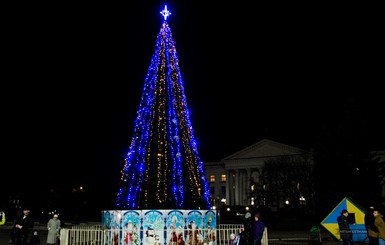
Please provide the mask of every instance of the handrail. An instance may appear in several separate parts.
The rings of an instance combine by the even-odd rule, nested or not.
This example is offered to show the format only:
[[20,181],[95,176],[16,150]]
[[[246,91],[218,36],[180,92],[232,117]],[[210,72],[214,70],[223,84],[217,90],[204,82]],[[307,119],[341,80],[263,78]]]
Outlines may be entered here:
[[[127,230],[123,229],[103,229],[101,225],[81,226],[74,226],[70,228],[61,228],[60,243],[62,245],[140,245],[150,245],[144,239],[146,231],[140,229],[137,233],[137,238],[134,243],[127,235],[133,235],[133,233],[128,234]],[[202,229],[194,229],[196,230],[186,229],[183,230],[183,237],[186,245],[228,245],[230,236],[232,234],[239,235],[240,228],[240,224],[224,224],[222,225],[218,225],[218,228],[214,230]],[[182,245],[183,243],[172,242],[164,240],[157,245]],[[267,227],[265,229],[262,241],[262,245],[268,245]],[[158,234],[166,234],[167,230],[157,231],[153,231]],[[192,234],[199,235],[198,239],[190,239]],[[152,245],[156,244],[154,238],[152,238]]]

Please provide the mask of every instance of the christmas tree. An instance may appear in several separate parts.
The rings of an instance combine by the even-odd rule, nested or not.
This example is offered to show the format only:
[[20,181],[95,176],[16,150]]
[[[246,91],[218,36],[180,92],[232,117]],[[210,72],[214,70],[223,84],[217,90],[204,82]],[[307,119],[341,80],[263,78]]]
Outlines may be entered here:
[[156,40],[156,47],[145,80],[141,99],[135,122],[134,131],[130,145],[121,174],[120,184],[115,205],[119,209],[206,209],[210,208],[208,183],[205,178],[202,161],[199,156],[185,96],[182,77],[180,72],[175,44],[167,19],[171,15],[166,6],[161,12],[163,18],[163,22]]

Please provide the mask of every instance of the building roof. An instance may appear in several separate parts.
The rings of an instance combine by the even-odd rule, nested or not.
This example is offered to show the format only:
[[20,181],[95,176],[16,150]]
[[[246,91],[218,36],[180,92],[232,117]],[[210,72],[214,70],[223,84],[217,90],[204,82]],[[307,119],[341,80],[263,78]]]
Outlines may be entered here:
[[280,143],[268,139],[264,139],[260,141],[233,154],[222,159],[222,161],[242,159],[268,158],[272,157],[285,156],[293,156],[298,155],[311,154],[308,151],[295,147]]

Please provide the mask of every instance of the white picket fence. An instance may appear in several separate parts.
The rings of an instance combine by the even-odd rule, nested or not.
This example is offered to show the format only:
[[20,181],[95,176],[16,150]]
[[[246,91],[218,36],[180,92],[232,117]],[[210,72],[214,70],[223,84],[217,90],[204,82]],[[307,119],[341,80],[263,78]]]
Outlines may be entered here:
[[[61,229],[60,238],[60,245],[135,245],[135,244],[126,243],[124,239],[120,239],[119,235],[117,239],[114,239],[114,234],[123,234],[124,230],[108,229],[104,229],[99,225],[94,225],[90,226],[84,225],[79,226],[74,226],[70,228],[65,228]],[[210,236],[207,240],[207,235],[203,242],[189,242],[191,243],[186,242],[186,244],[191,245],[229,245],[230,234],[238,235],[240,230],[240,224],[223,224],[219,225],[215,232],[215,236]],[[262,245],[268,245],[268,238],[267,229],[265,229],[262,241]],[[193,231],[204,235],[207,229],[203,229],[201,230],[197,230]],[[163,245],[176,245],[171,242],[167,242]],[[186,235],[190,231],[186,229],[184,231]],[[146,245],[142,242],[136,245]],[[151,245],[157,245],[156,243]]]

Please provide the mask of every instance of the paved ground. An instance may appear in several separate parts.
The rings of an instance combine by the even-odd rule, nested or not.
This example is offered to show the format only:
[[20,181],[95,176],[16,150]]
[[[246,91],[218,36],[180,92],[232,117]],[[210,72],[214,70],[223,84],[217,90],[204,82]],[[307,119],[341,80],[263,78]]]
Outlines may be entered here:
[[[3,225],[1,226],[0,227],[0,245],[9,245],[10,237],[11,226],[9,225]],[[46,245],[47,231],[46,227],[41,225],[36,225],[35,227],[37,231],[38,229],[40,239],[41,241],[41,245]]]
[[[268,235],[269,245],[301,245],[310,244],[309,239],[309,230],[268,230]],[[2,225],[0,228],[0,245],[9,245],[10,235],[10,225]],[[342,243],[334,240],[329,232],[325,230],[322,230],[321,235],[321,240],[322,238],[321,245],[341,245]],[[46,245],[47,230],[45,226],[40,224],[34,226],[39,232],[40,237],[42,244],[40,245]],[[365,243],[355,243],[355,245],[368,245]],[[310,245],[317,245],[317,243],[313,243]]]

